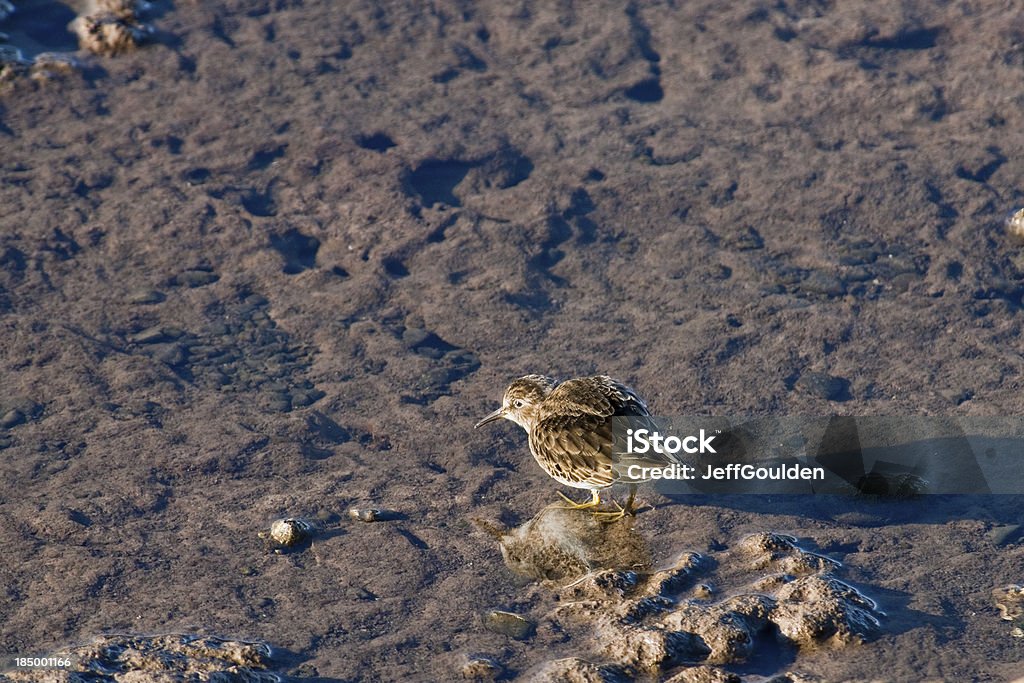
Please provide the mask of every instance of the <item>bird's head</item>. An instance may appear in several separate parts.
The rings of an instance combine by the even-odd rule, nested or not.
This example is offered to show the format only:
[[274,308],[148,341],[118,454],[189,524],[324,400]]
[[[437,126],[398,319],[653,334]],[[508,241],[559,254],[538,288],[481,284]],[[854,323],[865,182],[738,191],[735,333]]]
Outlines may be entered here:
[[536,420],[540,404],[552,390],[555,385],[555,381],[548,377],[540,375],[527,375],[512,382],[506,390],[504,394],[501,407],[488,415],[474,426],[476,428],[502,418],[509,419],[529,431]]

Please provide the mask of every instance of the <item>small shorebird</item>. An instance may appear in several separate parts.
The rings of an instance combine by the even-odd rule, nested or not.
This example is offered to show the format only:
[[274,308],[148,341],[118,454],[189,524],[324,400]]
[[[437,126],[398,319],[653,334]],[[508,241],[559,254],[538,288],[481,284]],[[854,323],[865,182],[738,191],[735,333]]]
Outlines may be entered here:
[[476,424],[476,428],[502,418],[511,420],[527,431],[531,453],[545,472],[562,484],[591,491],[592,499],[580,504],[559,493],[573,509],[590,509],[600,505],[600,491],[616,483],[629,483],[630,495],[625,507],[618,507],[618,511],[597,513],[617,519],[633,512],[637,483],[646,480],[628,477],[628,465],[636,464],[646,467],[663,467],[674,462],[669,456],[656,453],[643,457],[613,452],[613,417],[650,416],[646,403],[632,390],[606,375],[572,379],[559,383],[543,375],[527,375],[512,382],[505,391],[501,407]]

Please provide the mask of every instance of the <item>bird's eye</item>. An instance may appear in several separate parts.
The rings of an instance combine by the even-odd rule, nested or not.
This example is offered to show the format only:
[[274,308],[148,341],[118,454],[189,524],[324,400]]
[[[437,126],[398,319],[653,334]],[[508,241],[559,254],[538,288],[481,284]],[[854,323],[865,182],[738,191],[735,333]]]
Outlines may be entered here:
[[513,401],[513,407],[518,409],[523,407],[524,403],[525,402],[521,399],[517,399]]

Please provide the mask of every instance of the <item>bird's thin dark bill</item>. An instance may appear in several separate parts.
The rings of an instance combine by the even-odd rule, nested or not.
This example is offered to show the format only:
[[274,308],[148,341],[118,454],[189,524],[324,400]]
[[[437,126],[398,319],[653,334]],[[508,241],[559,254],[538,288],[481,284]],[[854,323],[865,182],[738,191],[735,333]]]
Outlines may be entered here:
[[484,418],[475,425],[474,428],[478,428],[484,425],[499,419],[503,418],[503,409],[499,408]]

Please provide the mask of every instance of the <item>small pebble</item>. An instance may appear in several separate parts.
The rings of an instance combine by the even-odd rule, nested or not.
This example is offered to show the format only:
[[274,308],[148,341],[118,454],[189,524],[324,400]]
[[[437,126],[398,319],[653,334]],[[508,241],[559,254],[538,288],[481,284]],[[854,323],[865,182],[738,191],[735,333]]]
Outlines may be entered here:
[[127,301],[132,304],[155,304],[163,302],[166,298],[164,294],[156,290],[143,289],[131,292],[127,297]]
[[483,616],[484,627],[493,632],[510,637],[517,640],[524,640],[530,637],[535,629],[534,623],[518,614],[502,610],[494,609],[487,611]]
[[298,544],[311,537],[313,530],[312,524],[299,519],[287,518],[278,520],[272,523],[269,534],[270,538],[281,546],[290,547]]
[[349,513],[350,517],[360,521],[367,522],[385,521],[395,517],[394,513],[386,510],[370,508],[350,508]]
[[25,416],[19,409],[13,409],[4,414],[0,419],[0,428],[4,428],[6,429],[11,428],[25,422]]
[[1011,235],[1018,238],[1024,239],[1024,208],[1016,210],[1007,220],[1006,225],[1007,232]]
[[503,672],[502,667],[493,659],[489,657],[481,655],[470,655],[464,664],[461,669],[462,676],[467,679],[474,680],[496,680]]

